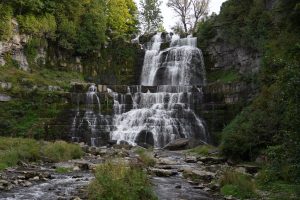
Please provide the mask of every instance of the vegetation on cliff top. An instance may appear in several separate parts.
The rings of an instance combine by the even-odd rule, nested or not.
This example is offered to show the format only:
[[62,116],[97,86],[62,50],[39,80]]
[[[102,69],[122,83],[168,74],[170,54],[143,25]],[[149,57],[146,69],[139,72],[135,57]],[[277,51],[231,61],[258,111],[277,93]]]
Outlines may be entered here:
[[0,40],[8,39],[12,33],[10,22],[11,18],[17,18],[20,25],[20,31],[33,37],[38,38],[47,38],[62,48],[80,53],[90,53],[96,50],[100,50],[103,45],[110,39],[117,37],[129,37],[130,34],[137,32],[137,9],[135,3],[131,0],[117,0],[113,1],[99,0],[91,0],[87,1],[77,0],[60,1],[36,0],[27,1],[11,0],[5,0],[0,2],[0,13],[2,26],[0,26]]

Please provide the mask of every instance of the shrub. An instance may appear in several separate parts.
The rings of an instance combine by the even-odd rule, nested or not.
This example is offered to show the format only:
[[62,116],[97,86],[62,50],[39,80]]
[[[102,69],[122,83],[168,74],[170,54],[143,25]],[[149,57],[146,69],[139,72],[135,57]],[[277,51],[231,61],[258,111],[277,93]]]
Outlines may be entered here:
[[225,171],[221,179],[220,180],[221,189],[221,193],[226,196],[231,195],[238,198],[244,199],[248,198],[252,198],[256,196],[255,191],[255,185],[251,178],[243,174],[234,171],[228,170],[226,171]]
[[11,22],[12,16],[12,10],[10,6],[5,6],[7,5],[0,4],[0,41],[4,41],[9,39],[11,37],[12,33],[12,26]]
[[16,138],[10,138],[0,137],[0,169],[5,169],[6,167],[10,167],[15,165],[20,161],[37,161],[40,157],[40,143],[32,139]]
[[147,166],[151,166],[153,167],[156,163],[156,162],[153,157],[152,158],[151,152],[148,151],[144,149],[140,148],[139,147],[136,151],[136,152],[139,156],[139,157],[143,164]]
[[43,151],[43,155],[47,158],[54,162],[64,161],[72,159],[76,159],[80,158],[83,154],[83,152],[79,145],[74,144],[70,144],[66,142],[62,141],[57,141],[53,143],[48,143],[45,147]]
[[101,165],[96,168],[95,176],[95,180],[89,185],[88,192],[89,199],[101,199],[105,200],[112,199],[117,199],[130,200],[134,199],[141,200],[147,200],[156,199],[153,193],[148,179],[146,174],[142,170],[142,169],[127,165],[123,163],[112,163],[108,162]]
[[18,20],[20,25],[20,31],[24,33],[40,37],[46,36],[48,38],[54,38],[55,36],[55,32],[57,27],[55,18],[53,15],[49,14],[45,14],[44,16],[24,15],[22,15],[18,16]]

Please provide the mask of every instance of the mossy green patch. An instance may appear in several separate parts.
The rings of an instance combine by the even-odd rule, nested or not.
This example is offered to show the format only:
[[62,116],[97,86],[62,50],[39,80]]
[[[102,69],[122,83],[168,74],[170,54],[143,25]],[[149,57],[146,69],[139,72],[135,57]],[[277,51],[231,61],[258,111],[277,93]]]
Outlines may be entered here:
[[224,84],[236,82],[240,80],[241,79],[241,75],[237,71],[233,69],[228,69],[230,70],[221,70],[209,71],[207,74],[207,79],[209,83],[217,82],[220,83]]

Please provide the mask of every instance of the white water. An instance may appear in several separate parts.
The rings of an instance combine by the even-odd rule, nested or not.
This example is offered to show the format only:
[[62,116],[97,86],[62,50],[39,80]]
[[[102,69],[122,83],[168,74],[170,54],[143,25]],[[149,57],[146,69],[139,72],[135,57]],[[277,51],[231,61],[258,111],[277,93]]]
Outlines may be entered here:
[[[162,42],[161,33],[157,33],[153,38],[145,54],[144,63],[141,78],[141,85],[150,86],[157,86],[156,91],[152,93],[149,91],[141,93],[141,86],[139,86],[133,91],[128,90],[127,94],[119,94],[109,89],[109,93],[114,97],[114,112],[115,114],[113,122],[115,129],[111,134],[111,139],[119,142],[123,140],[135,145],[139,137],[146,137],[148,133],[152,134],[155,147],[162,147],[171,141],[180,138],[192,138],[206,143],[208,139],[202,119],[198,118],[191,107],[193,103],[191,100],[193,85],[201,86],[205,84],[205,71],[201,49],[196,48],[197,39],[192,37],[181,39],[176,35],[172,37],[170,47],[160,52],[160,47]],[[133,105],[133,109],[126,111],[126,95],[131,95]],[[198,91],[201,92],[201,88],[196,87]],[[193,63],[196,59],[197,65]],[[146,133],[146,136],[142,135]]]

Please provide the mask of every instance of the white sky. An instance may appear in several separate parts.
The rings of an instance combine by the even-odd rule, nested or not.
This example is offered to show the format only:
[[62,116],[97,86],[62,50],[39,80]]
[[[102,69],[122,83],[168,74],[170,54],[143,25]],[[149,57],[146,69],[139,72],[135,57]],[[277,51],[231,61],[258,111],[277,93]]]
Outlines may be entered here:
[[[168,8],[166,4],[167,4],[168,0],[161,0],[162,2],[161,9],[164,20],[164,26],[168,32],[169,30],[170,32],[171,27],[175,25],[175,24],[178,20],[175,15],[173,11],[169,8]],[[225,0],[211,0],[210,5],[210,13],[214,12],[218,14],[220,10],[220,8],[223,2],[227,1]],[[135,0],[138,6],[139,4],[139,0]]]

